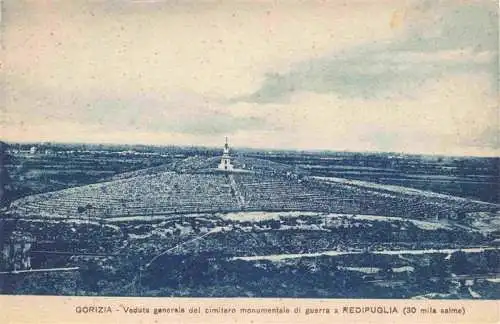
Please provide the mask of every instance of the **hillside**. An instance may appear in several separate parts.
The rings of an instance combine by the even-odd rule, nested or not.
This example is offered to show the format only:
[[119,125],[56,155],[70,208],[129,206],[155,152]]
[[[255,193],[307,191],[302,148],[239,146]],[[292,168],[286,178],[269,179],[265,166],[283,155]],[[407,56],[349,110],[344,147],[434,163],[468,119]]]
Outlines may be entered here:
[[309,177],[291,172],[292,168],[286,165],[261,159],[240,157],[234,160],[235,172],[221,172],[216,169],[218,158],[204,158],[196,156],[179,161],[156,167],[125,173],[102,182],[24,197],[12,203],[11,209],[14,214],[21,217],[96,218],[109,219],[119,217],[147,217],[195,213],[214,213],[238,211],[308,211],[379,215],[398,217],[425,218],[435,219],[462,216],[468,212],[493,211],[497,206],[472,200],[414,190],[387,190],[387,186],[372,183],[361,185],[352,181],[325,181],[331,178]]
[[115,175],[99,182],[25,197],[13,202],[8,215],[1,223],[7,235],[30,235],[34,240],[31,262],[33,269],[78,268],[78,271],[53,276],[49,273],[39,280],[18,280],[17,274],[6,274],[3,292],[12,293],[91,294],[130,296],[247,296],[368,298],[373,297],[407,298],[417,296],[443,296],[449,298],[497,298],[498,233],[493,226],[499,222],[498,206],[465,198],[373,182],[310,174],[283,163],[253,157],[235,156],[233,173],[216,170],[220,158],[194,156],[182,160]]

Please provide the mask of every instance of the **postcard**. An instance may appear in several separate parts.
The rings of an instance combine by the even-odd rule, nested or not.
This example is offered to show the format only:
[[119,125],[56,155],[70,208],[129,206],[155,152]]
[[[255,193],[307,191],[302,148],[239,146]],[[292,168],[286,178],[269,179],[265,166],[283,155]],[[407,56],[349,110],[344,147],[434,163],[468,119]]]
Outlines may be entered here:
[[426,0],[196,1],[126,0],[22,1],[1,1],[2,55],[0,179],[0,314],[9,323],[221,323],[375,323],[498,323],[500,319],[500,177],[498,53],[498,4],[489,0]]

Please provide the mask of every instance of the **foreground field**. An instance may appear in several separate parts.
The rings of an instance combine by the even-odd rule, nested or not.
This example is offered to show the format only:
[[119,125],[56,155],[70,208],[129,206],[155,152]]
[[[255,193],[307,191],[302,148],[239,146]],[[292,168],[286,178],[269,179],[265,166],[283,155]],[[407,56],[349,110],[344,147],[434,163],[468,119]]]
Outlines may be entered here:
[[[33,252],[33,266],[42,268],[63,267],[79,267],[78,271],[51,275],[53,286],[31,278],[47,276],[47,274],[25,274],[26,280],[18,280],[23,274],[4,276],[3,293],[172,296],[240,296],[378,298],[499,298],[497,274],[500,255],[499,249],[491,247],[493,236],[449,223],[440,223],[375,216],[359,216],[305,212],[204,214],[187,215],[154,221],[137,219],[108,222],[14,220],[6,223],[5,229],[29,232],[37,238],[37,245]],[[66,253],[46,253],[50,251]]]

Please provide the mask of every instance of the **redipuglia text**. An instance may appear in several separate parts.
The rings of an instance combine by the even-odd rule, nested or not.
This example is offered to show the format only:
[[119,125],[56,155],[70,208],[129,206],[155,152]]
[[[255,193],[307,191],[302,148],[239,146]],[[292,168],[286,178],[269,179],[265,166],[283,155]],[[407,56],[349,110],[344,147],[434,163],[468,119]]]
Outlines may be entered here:
[[342,313],[353,314],[363,314],[367,313],[378,314],[397,314],[399,309],[395,306],[345,306],[343,307],[342,308]]

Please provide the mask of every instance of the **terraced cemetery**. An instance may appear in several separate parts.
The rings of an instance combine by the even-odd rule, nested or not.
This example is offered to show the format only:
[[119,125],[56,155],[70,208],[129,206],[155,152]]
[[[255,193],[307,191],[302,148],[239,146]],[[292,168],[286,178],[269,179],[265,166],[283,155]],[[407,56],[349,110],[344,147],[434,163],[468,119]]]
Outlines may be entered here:
[[420,218],[456,218],[468,212],[493,211],[496,205],[447,195],[432,194],[424,191],[399,189],[399,187],[382,185],[357,181],[340,181],[335,178],[303,177],[299,178],[289,174],[248,171],[229,174],[207,169],[193,168],[193,162],[191,158],[185,165],[177,163],[171,169],[180,169],[185,171],[154,171],[150,174],[129,175],[124,178],[25,197],[14,201],[11,206],[12,210],[21,216],[38,217],[81,218],[107,218],[133,216],[152,216],[197,213],[227,212],[240,210],[257,211],[325,211],[341,213],[356,213],[402,217],[403,209],[405,217]]
[[32,266],[40,269],[78,267],[78,272],[32,275],[55,284],[49,287],[39,280],[20,280],[20,275],[10,274],[3,276],[5,293],[155,296],[251,296],[298,297],[469,298],[498,298],[498,232],[499,205],[475,199],[355,179],[312,175],[282,163],[251,157],[236,157],[234,173],[215,170],[219,158],[193,156],[163,165],[120,173],[94,183],[27,196],[13,201],[2,222],[5,233],[29,233],[35,241],[32,253]]

